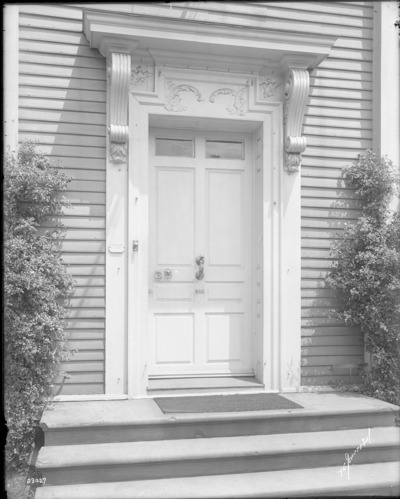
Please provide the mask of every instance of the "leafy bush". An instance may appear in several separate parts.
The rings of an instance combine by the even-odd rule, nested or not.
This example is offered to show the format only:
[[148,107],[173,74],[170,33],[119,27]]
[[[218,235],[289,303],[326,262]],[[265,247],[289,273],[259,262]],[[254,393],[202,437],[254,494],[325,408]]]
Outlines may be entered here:
[[326,281],[338,291],[344,303],[344,309],[337,314],[350,326],[358,328],[364,338],[365,350],[369,353],[370,361],[364,365],[361,373],[363,381],[360,391],[364,394],[400,405],[400,227],[400,214],[390,210],[390,204],[399,190],[399,178],[391,161],[386,158],[378,159],[370,150],[363,154],[350,166],[345,169],[344,174],[354,187],[356,196],[360,201],[361,215],[356,223],[347,225],[343,235],[334,246],[331,253],[339,260]]
[[[4,282],[5,286],[4,329],[5,388],[4,393],[5,413],[8,429],[6,448],[7,470],[26,470],[28,458],[33,448],[36,429],[46,402],[52,393],[52,382],[60,362],[66,360],[68,353],[63,319],[67,302],[73,291],[72,282],[60,257],[59,246],[63,231],[56,221],[66,203],[60,200],[59,192],[66,189],[69,179],[55,168],[51,167],[47,159],[30,143],[22,144],[16,154],[8,154],[5,159],[4,172]],[[45,221],[54,226],[47,229],[42,228]]]

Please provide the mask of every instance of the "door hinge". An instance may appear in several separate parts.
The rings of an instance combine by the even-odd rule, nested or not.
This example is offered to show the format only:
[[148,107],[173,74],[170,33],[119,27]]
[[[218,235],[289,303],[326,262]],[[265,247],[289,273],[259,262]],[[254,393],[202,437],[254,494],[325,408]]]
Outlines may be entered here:
[[132,243],[132,250],[135,252],[137,252],[139,248],[139,241],[137,240],[133,240]]

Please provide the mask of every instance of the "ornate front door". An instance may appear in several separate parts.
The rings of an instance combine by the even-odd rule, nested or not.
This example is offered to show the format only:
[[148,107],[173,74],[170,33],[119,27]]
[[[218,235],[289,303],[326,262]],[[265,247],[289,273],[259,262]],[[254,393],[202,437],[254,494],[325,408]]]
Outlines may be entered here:
[[156,377],[253,374],[252,363],[252,255],[253,227],[252,223],[253,187],[251,139],[245,134],[154,129],[150,135],[149,198],[149,343],[150,355],[149,376]]

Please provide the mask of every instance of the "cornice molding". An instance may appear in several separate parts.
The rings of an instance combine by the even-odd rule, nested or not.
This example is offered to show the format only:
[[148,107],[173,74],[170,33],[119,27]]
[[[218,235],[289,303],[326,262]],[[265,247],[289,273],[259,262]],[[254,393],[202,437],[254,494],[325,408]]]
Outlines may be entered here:
[[[138,49],[157,51],[158,64],[164,50],[167,60],[173,52],[187,55],[212,54],[213,65],[227,57],[235,57],[235,67],[243,65],[243,70],[247,71],[249,58],[261,61],[268,65],[280,62],[283,57],[289,55],[293,57],[301,56],[307,58],[307,67],[312,68],[317,66],[328,54],[336,39],[325,35],[312,35],[301,33],[294,33],[289,30],[276,31],[267,30],[259,26],[235,26],[230,23],[198,21],[191,19],[179,19],[163,18],[142,14],[120,14],[98,11],[86,7],[83,14],[84,32],[92,48],[99,48],[103,37],[112,37],[127,41],[132,40],[138,40]],[[204,62],[194,59],[194,63],[200,63],[204,66]]]

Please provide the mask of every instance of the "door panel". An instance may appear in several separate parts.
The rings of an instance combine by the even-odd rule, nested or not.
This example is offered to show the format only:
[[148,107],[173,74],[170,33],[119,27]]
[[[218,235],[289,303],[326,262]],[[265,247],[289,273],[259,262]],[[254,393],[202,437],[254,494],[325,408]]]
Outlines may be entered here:
[[226,171],[222,172],[218,171],[207,171],[208,180],[207,185],[208,189],[207,220],[208,232],[209,262],[210,266],[227,266],[232,265],[239,266],[243,266],[243,251],[244,235],[243,230],[244,214],[243,209],[244,187],[244,172],[239,171]]
[[221,314],[206,314],[207,318],[207,345],[208,355],[207,362],[240,361],[242,356],[242,336],[244,327],[243,314],[232,314],[225,313]]
[[215,301],[227,301],[225,300],[242,301],[244,297],[243,289],[245,287],[242,283],[208,283],[208,299],[210,302]]
[[[152,130],[150,137],[149,196],[149,373],[150,377],[157,377],[252,374],[251,346],[252,314],[252,175],[251,146],[249,138],[238,134],[208,134],[200,132],[161,130]],[[211,153],[205,151],[207,139],[218,140],[220,135],[223,146]],[[193,157],[184,157],[176,143],[192,143]],[[204,256],[203,278],[195,258]],[[166,137],[168,146],[156,149],[156,140],[160,145]],[[229,148],[229,140],[234,144],[234,155]]]
[[157,206],[156,233],[157,265],[191,265],[194,248],[194,174],[193,170],[156,168],[157,193],[156,200]]
[[194,319],[193,314],[155,314],[155,344],[156,364],[171,363],[193,363],[194,343]]
[[192,283],[154,283],[155,299],[159,302],[168,302],[185,301],[189,302],[193,301],[194,287]]

